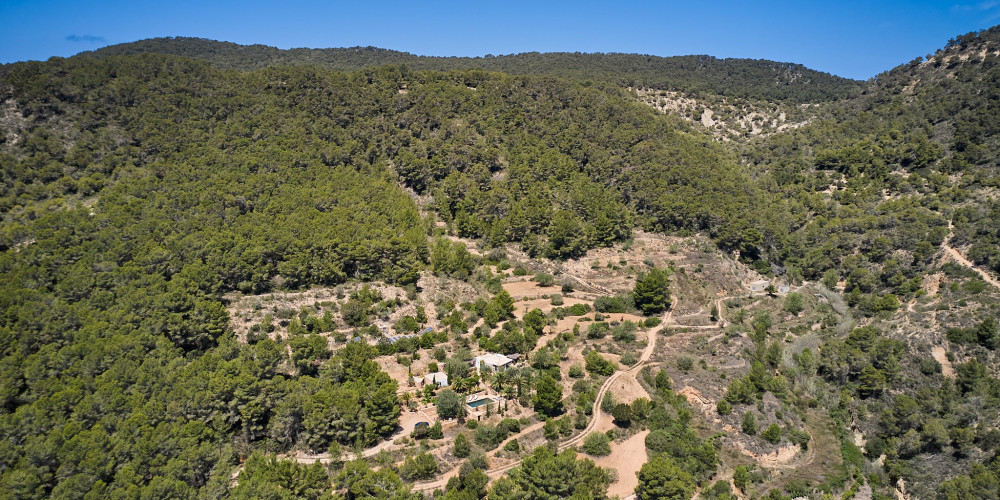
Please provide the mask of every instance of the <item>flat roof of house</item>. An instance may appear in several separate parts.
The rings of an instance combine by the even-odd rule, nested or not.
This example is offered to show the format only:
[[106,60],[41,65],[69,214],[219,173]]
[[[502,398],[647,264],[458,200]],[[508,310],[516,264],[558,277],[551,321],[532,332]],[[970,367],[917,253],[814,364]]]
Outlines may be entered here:
[[496,353],[488,353],[478,357],[482,361],[490,365],[497,366],[501,366],[512,362],[513,360],[504,355]]

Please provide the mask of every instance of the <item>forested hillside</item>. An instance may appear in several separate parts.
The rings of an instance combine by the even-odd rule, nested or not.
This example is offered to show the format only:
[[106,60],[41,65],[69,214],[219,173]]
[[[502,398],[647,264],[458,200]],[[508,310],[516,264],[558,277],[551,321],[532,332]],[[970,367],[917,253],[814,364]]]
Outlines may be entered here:
[[[98,59],[84,58],[4,66],[3,222],[4,358],[3,380],[4,486],[21,498],[82,492],[171,496],[222,488],[234,463],[254,448],[282,451],[301,444],[322,451],[334,440],[346,445],[370,445],[394,426],[395,386],[380,400],[362,387],[387,384],[376,376],[361,378],[330,370],[290,378],[275,369],[284,355],[274,343],[236,344],[220,296],[233,289],[249,293],[355,280],[410,284],[427,261],[426,223],[396,179],[420,193],[433,193],[439,217],[454,224],[459,235],[522,243],[532,251],[554,258],[576,257],[588,248],[628,238],[635,218],[652,227],[726,232],[741,224],[751,189],[731,154],[673,121],[663,121],[617,92],[541,77],[514,77],[480,72],[414,73],[395,67],[346,74],[311,68],[271,68],[248,73],[223,72],[185,58],[149,54]],[[309,405],[333,397],[347,420],[332,427],[310,415]],[[366,407],[369,421],[356,415],[358,403]],[[343,353],[345,364],[365,358]],[[713,202],[725,193],[730,202],[721,206]]]
[[[829,341],[823,350],[820,371],[835,385],[857,388],[856,400],[841,400],[841,408],[868,439],[868,458],[886,457],[879,471],[894,485],[902,479],[916,498],[984,498],[997,494],[995,469],[998,399],[996,324],[1000,308],[995,298],[983,296],[990,287],[975,273],[937,257],[940,247],[955,247],[994,277],[998,274],[996,208],[1000,178],[997,155],[1000,29],[960,36],[926,60],[922,58],[878,76],[860,98],[826,109],[831,114],[799,129],[748,142],[744,150],[758,174],[761,188],[780,197],[797,223],[784,243],[783,264],[810,280],[821,280],[834,289],[841,286],[848,305],[872,319],[863,321],[878,329],[865,348],[853,332],[844,343]],[[926,353],[933,346],[944,346],[948,359],[956,363],[957,373],[942,378],[929,358],[913,359],[921,368],[900,370],[877,359],[893,348]],[[884,351],[870,359],[856,358],[856,349]],[[965,476],[946,481],[972,463],[972,480]],[[942,279],[936,295],[926,284]]]
[[[693,56],[661,58],[628,54],[529,54],[476,58],[433,58],[377,49],[278,49],[181,38],[145,40],[71,57],[0,66],[0,491],[17,498],[343,497],[419,498],[411,484],[438,476],[428,446],[398,459],[361,451],[388,445],[412,396],[374,358],[394,358],[408,384],[421,351],[458,389],[482,383],[468,372],[474,348],[532,357],[518,378],[481,380],[539,412],[538,429],[555,449],[520,450],[517,418],[475,426],[476,451],[520,460],[489,492],[491,499],[550,495],[604,498],[611,476],[558,446],[557,439],[588,428],[601,384],[623,364],[649,397],[605,408],[620,429],[646,428],[651,460],[638,475],[642,491],[653,491],[656,474],[673,474],[680,497],[729,498],[728,478],[712,487],[722,438],[708,434],[684,398],[672,392],[667,366],[696,371],[690,358],[661,361],[657,374],[640,363],[637,327],[655,337],[689,330],[652,330],[685,306],[666,288],[672,283],[705,300],[690,308],[711,317],[722,349],[746,339],[749,373],[729,384],[717,414],[740,410],[748,436],[754,408],[780,407],[767,440],[805,445],[817,411],[836,428],[844,462],[838,479],[809,477],[793,486],[748,468],[727,472],[735,481],[768,484],[758,495],[845,493],[863,485],[878,499],[905,485],[919,497],[989,498],[998,492],[1000,300],[990,281],[1000,274],[1000,28],[959,37],[926,61],[919,59],[861,84],[790,64]],[[630,88],[680,92],[694,103],[746,98],[761,107],[797,106],[807,118],[798,126],[721,142],[701,126],[644,104]],[[549,312],[516,308],[500,277],[527,276],[525,266],[505,273],[520,255],[532,269],[568,269],[578,259],[594,273],[628,269],[628,286],[614,290],[537,272]],[[814,325],[789,325],[805,308],[802,293],[781,308],[782,332],[762,312],[750,322],[732,274],[819,289],[805,303],[823,314]],[[693,239],[720,271],[695,287],[703,263],[674,270],[671,260],[600,260],[592,256],[631,251],[637,230]],[[479,498],[487,493],[485,455],[473,454],[441,488],[446,498]],[[569,362],[566,344],[601,341],[607,335],[619,346],[566,367],[574,396],[563,398],[559,360]],[[266,308],[260,297],[311,291],[337,290],[317,307]],[[266,454],[323,453],[331,467],[299,467]],[[237,332],[233,303],[250,296],[253,325]],[[571,327],[535,344],[569,315],[595,322]],[[414,338],[388,343],[372,318]],[[742,313],[728,328],[719,321],[724,298]],[[577,285],[606,295],[589,302],[571,295]],[[537,472],[550,470],[576,479],[568,485]],[[849,428],[865,440],[864,454],[846,437]],[[374,462],[339,460],[348,449]],[[424,304],[424,283],[441,285]],[[467,296],[444,296],[447,283]],[[597,436],[583,450],[608,446]]]
[[245,45],[194,38],[177,37],[150,39],[107,47],[85,54],[97,57],[143,53],[170,54],[205,60],[220,68],[248,70],[277,65],[314,65],[341,71],[348,71],[387,65],[403,65],[416,70],[456,70],[479,69],[517,75],[548,75],[583,80],[612,82],[624,86],[643,86],[731,96],[800,102],[828,101],[856,94],[862,85],[858,82],[809,69],[799,64],[747,59],[720,59],[704,55],[666,57],[615,53],[530,53],[476,57],[431,57],[372,47],[321,49],[300,48],[284,50],[262,45]]

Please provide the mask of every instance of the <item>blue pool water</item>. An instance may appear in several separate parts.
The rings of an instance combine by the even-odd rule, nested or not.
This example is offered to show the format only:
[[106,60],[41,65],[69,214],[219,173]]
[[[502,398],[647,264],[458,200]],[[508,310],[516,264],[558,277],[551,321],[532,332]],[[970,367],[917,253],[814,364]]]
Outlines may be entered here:
[[468,403],[467,403],[469,407],[474,408],[476,408],[483,405],[488,403],[493,402],[493,400],[489,398],[484,398]]

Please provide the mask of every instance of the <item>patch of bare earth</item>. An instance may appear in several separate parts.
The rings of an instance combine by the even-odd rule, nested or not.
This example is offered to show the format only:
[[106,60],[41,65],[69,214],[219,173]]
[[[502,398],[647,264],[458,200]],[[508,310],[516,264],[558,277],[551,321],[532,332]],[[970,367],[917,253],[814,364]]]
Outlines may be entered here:
[[423,356],[417,360],[412,360],[409,367],[399,364],[395,355],[375,357],[374,361],[380,366],[381,370],[386,372],[398,385],[397,392],[401,394],[403,393],[410,392],[418,396],[422,388],[415,383],[411,386],[410,380],[411,374],[417,376],[426,374],[429,370],[427,368],[428,364],[434,360]]
[[435,303],[438,299],[450,299],[457,303],[468,301],[474,301],[485,294],[467,282],[456,279],[436,276],[430,273],[422,273],[418,281],[417,286],[420,291],[419,300],[424,305],[428,318],[437,318]]
[[785,466],[795,459],[801,450],[800,445],[788,445],[780,447],[772,452],[764,454],[759,454],[745,448],[742,442],[736,445],[748,456],[758,462],[762,467],[773,468]]
[[[574,316],[570,316],[557,321],[555,325],[551,327],[555,332],[559,333],[561,332],[572,331],[575,324],[578,324],[581,317]],[[586,316],[593,320],[593,315],[591,314]],[[581,325],[581,330],[586,326]]]
[[[266,315],[271,314],[277,324],[283,310],[293,310],[296,314],[304,307],[316,307],[319,303],[337,301],[337,288],[317,287],[308,290],[290,292],[282,291],[258,295],[244,295],[238,292],[229,293],[224,297],[230,318],[230,324],[238,338],[244,338],[252,326],[261,322]],[[281,326],[276,324],[279,336],[285,329]]]
[[[718,141],[729,141],[752,136],[767,136],[803,126],[811,122],[810,107],[806,105],[795,108],[779,106],[772,103],[765,104],[755,103],[741,99],[720,98],[708,100],[696,98],[679,92],[644,88],[636,88],[635,91],[640,101],[662,113],[678,117],[694,125],[704,127]],[[788,114],[801,115],[799,121],[793,121]]]
[[5,142],[8,144],[14,144],[19,138],[18,132],[27,128],[28,122],[24,117],[14,97],[6,98],[5,94],[13,93],[13,88],[3,89],[3,94],[0,94],[0,129],[5,135]]
[[[521,300],[515,302],[515,307],[514,316],[518,319],[523,319],[524,314],[533,309],[538,309],[547,315],[555,306],[553,306],[550,299],[538,298],[539,299]],[[568,308],[576,304],[590,304],[591,301],[575,298],[566,297],[564,301],[563,305],[558,307]]]
[[550,286],[544,287],[535,282],[529,281],[511,281],[502,284],[503,288],[508,292],[515,301],[523,300],[526,298],[535,298],[544,295],[548,295],[558,293],[560,289],[554,286]]
[[931,350],[932,357],[942,366],[942,375],[949,378],[955,378],[956,374],[953,366],[951,362],[947,357],[945,349],[941,346],[934,346]]
[[686,398],[692,408],[700,410],[705,416],[711,420],[718,420],[714,419],[715,403],[709,399],[702,395],[700,391],[690,386],[686,386],[677,392]]
[[599,466],[613,469],[617,471],[618,479],[608,488],[608,495],[623,497],[633,494],[638,482],[637,473],[647,460],[645,445],[645,439],[650,431],[644,430],[619,443],[612,443],[612,453],[606,456],[594,458],[595,463]]
[[609,388],[615,402],[630,404],[638,398],[649,398],[649,395],[635,377],[623,376],[617,378]]
[[926,295],[932,297],[939,293],[941,283],[944,278],[944,273],[938,272],[933,274],[928,277],[925,290],[926,290]]

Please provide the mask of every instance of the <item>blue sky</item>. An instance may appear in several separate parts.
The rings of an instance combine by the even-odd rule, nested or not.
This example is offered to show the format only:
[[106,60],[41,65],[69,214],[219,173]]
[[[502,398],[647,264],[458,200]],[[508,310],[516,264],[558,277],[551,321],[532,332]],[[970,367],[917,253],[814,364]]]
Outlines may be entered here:
[[107,45],[160,36],[194,36],[247,44],[258,43],[284,48],[313,47],[376,46],[425,55],[464,56],[519,53],[527,51],[632,52],[659,55],[709,54],[718,57],[746,57],[800,63],[811,68],[862,80],[940,48],[951,37],[1000,24],[1000,0],[964,1],[878,1],[800,2],[660,1],[604,2],[586,1],[430,2],[410,1],[351,2],[291,0],[199,1],[183,0],[152,2],[112,0],[0,0],[0,62],[43,60],[51,56],[66,56]]

